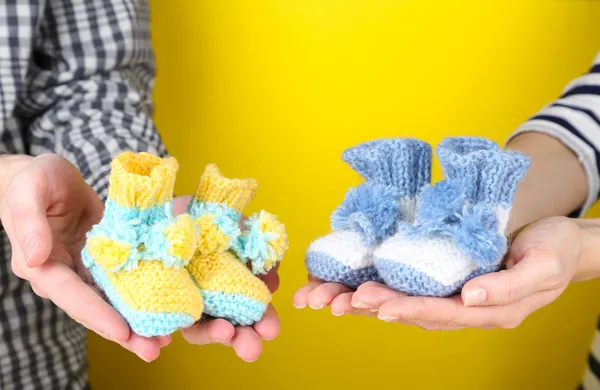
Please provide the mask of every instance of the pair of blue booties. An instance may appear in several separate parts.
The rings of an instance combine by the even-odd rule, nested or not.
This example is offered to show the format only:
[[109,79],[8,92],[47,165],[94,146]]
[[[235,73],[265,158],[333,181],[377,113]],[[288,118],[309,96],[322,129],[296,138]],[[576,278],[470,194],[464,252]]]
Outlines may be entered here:
[[516,151],[505,151],[492,141],[477,137],[454,137],[445,139],[438,145],[437,155],[444,173],[444,179],[431,185],[432,147],[425,142],[411,138],[384,139],[367,142],[345,150],[341,158],[364,178],[364,182],[348,191],[343,202],[331,215],[332,232],[312,242],[307,251],[306,264],[310,274],[323,281],[341,283],[353,288],[369,281],[384,283],[392,289],[411,295],[446,297],[456,294],[468,280],[486,273],[499,271],[508,247],[506,229],[517,186],[532,163],[528,157]]

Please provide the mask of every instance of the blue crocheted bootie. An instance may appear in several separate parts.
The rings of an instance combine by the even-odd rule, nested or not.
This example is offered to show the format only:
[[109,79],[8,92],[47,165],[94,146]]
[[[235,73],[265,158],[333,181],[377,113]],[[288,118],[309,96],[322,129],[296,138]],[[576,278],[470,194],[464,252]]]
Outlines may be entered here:
[[415,198],[419,191],[430,182],[431,172],[431,148],[429,144],[419,140],[408,138],[399,138],[371,141],[346,150],[341,158],[362,175],[366,182],[348,191],[343,202],[333,213],[331,217],[333,232],[318,239],[309,246],[306,257],[306,264],[310,274],[323,281],[341,283],[353,288],[368,281],[381,281],[373,265],[372,254],[374,248],[387,238],[394,234],[399,220],[411,222],[414,216]]
[[501,150],[498,145],[485,139],[474,137],[446,138],[438,147],[437,152],[446,178],[432,186],[427,186],[418,198],[414,224],[400,223],[397,234],[383,243],[374,253],[374,265],[387,285],[394,289],[413,295],[446,297],[456,294],[468,280],[480,275],[499,270],[508,246],[505,232],[517,184],[525,174],[530,164],[530,159],[521,153]]

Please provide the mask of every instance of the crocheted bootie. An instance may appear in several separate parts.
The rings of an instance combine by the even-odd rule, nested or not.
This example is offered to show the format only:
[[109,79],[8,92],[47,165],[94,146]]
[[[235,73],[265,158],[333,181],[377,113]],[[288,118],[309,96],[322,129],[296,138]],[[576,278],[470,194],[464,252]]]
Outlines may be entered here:
[[203,300],[185,266],[195,251],[196,239],[196,227],[193,219],[186,214],[173,218],[170,210],[176,173],[179,167],[175,158],[161,158],[145,153],[124,152],[112,161],[108,196],[102,220],[88,232],[86,245],[82,252],[83,263],[89,269],[94,281],[129,324],[134,333],[146,337],[168,335],[181,328],[187,327],[200,319],[203,309]]
[[517,152],[503,151],[493,142],[477,137],[446,138],[439,146],[437,152],[446,178],[435,185],[427,187],[419,197],[414,225],[400,224],[398,233],[383,243],[374,253],[374,263],[379,273],[389,287],[409,294],[446,297],[457,293],[467,281],[482,274],[497,271],[500,267],[507,248],[505,232],[513,199],[517,185],[528,169],[530,162],[529,158]]
[[424,185],[430,183],[431,171],[431,148],[429,144],[415,139],[401,138],[371,141],[346,150],[343,154],[342,159],[363,176],[366,182],[348,191],[343,202],[333,213],[331,218],[333,232],[316,240],[309,246],[306,257],[306,264],[310,274],[323,281],[341,283],[353,288],[368,281],[381,281],[377,271],[373,265],[372,252],[376,246],[396,232],[398,220],[412,222],[414,216],[415,198]]
[[[213,317],[226,319],[235,325],[250,325],[261,319],[271,300],[271,295],[265,283],[253,274],[244,262],[258,260],[253,266],[257,273],[265,272],[278,262],[287,246],[285,232],[280,224],[269,214],[264,212],[259,216],[255,216],[245,223],[249,226],[241,232],[240,223],[243,209],[253,198],[257,189],[257,181],[250,179],[229,179],[224,177],[215,165],[207,165],[194,196],[189,206],[189,213],[197,220],[200,236],[196,253],[187,268],[199,287],[205,303],[205,313]],[[230,251],[235,251],[244,257],[242,262]],[[269,232],[269,228],[275,229]]]

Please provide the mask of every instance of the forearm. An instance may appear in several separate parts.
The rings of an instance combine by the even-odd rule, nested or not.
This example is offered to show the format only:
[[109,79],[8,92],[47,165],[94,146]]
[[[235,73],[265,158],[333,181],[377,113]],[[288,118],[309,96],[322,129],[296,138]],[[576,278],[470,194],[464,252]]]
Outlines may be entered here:
[[584,202],[588,193],[588,183],[585,172],[577,156],[567,147],[554,137],[542,133],[528,132],[517,135],[507,145],[507,149],[516,150],[524,153],[532,159],[532,165],[518,187],[515,197],[508,227],[508,233],[514,232],[524,226],[544,217],[568,215],[579,208]]
[[2,199],[4,194],[5,189],[14,175],[26,166],[30,162],[33,157],[25,155],[18,155],[7,154],[3,155],[0,155],[0,199]]

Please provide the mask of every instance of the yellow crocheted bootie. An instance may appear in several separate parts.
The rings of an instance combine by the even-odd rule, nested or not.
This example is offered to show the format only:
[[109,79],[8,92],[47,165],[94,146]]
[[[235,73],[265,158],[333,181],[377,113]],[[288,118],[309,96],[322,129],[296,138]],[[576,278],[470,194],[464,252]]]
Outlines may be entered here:
[[[215,164],[207,166],[201,178],[195,194],[187,210],[197,221],[199,229],[199,237],[196,253],[187,267],[190,273],[199,286],[205,305],[205,313],[213,317],[226,319],[235,325],[250,325],[261,319],[271,300],[271,294],[264,282],[253,274],[244,262],[255,260],[253,244],[248,244],[255,235],[250,233],[252,229],[240,229],[243,208],[253,199],[258,186],[254,179],[230,179],[223,176]],[[283,233],[282,235],[260,231],[265,239],[261,243],[261,248],[277,247],[276,241],[286,239],[283,225],[271,219],[272,225],[252,222],[253,229],[271,226]],[[257,273],[264,272],[276,264],[281,257],[282,253],[271,254],[267,248],[268,255],[256,269]],[[233,252],[238,253],[243,261],[237,258]],[[259,217],[255,216],[250,220],[258,221]],[[271,215],[263,212],[263,216]]]
[[174,219],[171,212],[174,185],[179,163],[173,158],[162,158],[146,153],[136,154],[128,151],[121,154],[112,161],[108,195],[102,220],[87,234],[87,242],[82,252],[83,263],[90,271],[94,281],[129,324],[133,332],[146,337],[168,335],[199,320],[203,311],[203,301],[193,280],[185,267],[195,252],[197,240],[197,227],[193,218],[186,213]]

